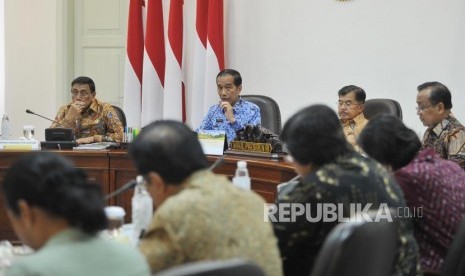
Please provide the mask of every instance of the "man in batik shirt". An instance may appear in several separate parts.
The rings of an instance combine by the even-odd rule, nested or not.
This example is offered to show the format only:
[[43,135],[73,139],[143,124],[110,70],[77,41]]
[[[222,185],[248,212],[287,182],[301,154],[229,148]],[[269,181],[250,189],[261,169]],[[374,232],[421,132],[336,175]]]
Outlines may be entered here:
[[153,273],[182,264],[203,261],[222,260],[238,258],[255,263],[269,276],[282,276],[282,271],[277,242],[270,222],[264,220],[263,216],[264,200],[258,194],[235,187],[226,176],[215,174],[207,168],[208,162],[195,133],[183,123],[174,121],[156,121],[144,127],[130,147],[130,155],[134,160],[138,174],[144,176],[148,191],[153,199],[155,210],[152,220],[140,242],[139,249],[146,258]]
[[110,104],[101,102],[95,98],[96,95],[95,84],[91,78],[82,76],[72,80],[71,86],[72,102],[61,107],[58,112],[50,128],[73,128],[77,144],[82,144],[98,142],[121,142],[123,135],[123,126],[116,112]]
[[220,98],[220,102],[210,107],[198,130],[222,130],[226,132],[228,143],[236,138],[236,131],[241,129],[250,124],[255,125],[261,124],[261,119],[260,108],[256,105],[250,102],[241,99],[240,95],[242,88],[242,79],[240,74],[238,71],[231,69],[225,69],[218,74],[216,80],[218,94]]
[[457,162],[461,167],[465,169],[465,128],[451,113],[452,104],[450,91],[446,86],[438,82],[428,82],[418,86],[417,103],[417,114],[424,125],[428,127],[424,134],[422,143],[423,149],[432,148],[443,158]]
[[342,88],[338,91],[339,100],[338,101],[338,112],[340,120],[343,126],[344,134],[347,140],[354,148],[358,152],[362,152],[357,144],[357,140],[358,136],[365,126],[368,121],[364,116],[363,112],[366,95],[365,91],[361,88],[354,85],[350,85]]
[[[360,204],[362,208],[378,211],[383,206],[395,210],[406,207],[402,191],[392,178],[387,170],[378,163],[356,153],[346,140],[336,113],[328,107],[323,105],[315,105],[303,109],[291,117],[284,126],[281,138],[289,150],[288,160],[294,167],[295,171],[301,176],[301,181],[296,185],[286,186],[280,194],[277,200],[277,212],[272,216],[279,219],[274,221],[270,214],[278,241],[283,263],[284,273],[289,276],[310,275],[315,260],[327,235],[337,225],[339,218],[334,221],[324,221],[325,214],[322,206],[330,204],[337,206],[336,215],[342,212],[345,218],[354,215],[350,209],[353,204]],[[415,275],[419,272],[418,253],[418,247],[414,238],[411,220],[399,220],[399,236],[397,241],[398,247],[397,259],[393,265],[393,275]],[[296,216],[294,222],[279,218],[289,216],[289,207],[286,212],[281,207],[295,203],[302,204],[306,207],[305,214]],[[321,220],[311,221],[308,217],[317,218],[319,211]]]

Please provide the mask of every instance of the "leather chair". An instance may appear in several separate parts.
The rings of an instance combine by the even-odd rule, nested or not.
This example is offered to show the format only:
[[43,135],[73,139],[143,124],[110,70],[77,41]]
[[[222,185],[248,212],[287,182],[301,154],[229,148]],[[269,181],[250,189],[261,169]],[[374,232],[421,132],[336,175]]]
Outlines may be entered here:
[[374,117],[381,114],[389,114],[394,115],[402,119],[402,109],[400,105],[397,101],[390,99],[370,99],[365,101],[365,105],[363,113],[364,113],[365,118],[369,120]]
[[330,232],[325,240],[313,267],[311,276],[351,276],[355,275],[360,276],[388,276],[392,275],[394,268],[394,264],[397,253],[397,242],[398,238],[397,229],[397,221],[389,222],[385,219],[377,222],[355,221],[344,222],[339,224]]
[[450,246],[442,267],[441,275],[448,276],[454,276],[465,275],[465,221],[462,222]]
[[154,276],[219,276],[217,275],[226,276],[265,276],[265,274],[261,268],[254,264],[243,260],[237,259],[230,259],[232,260],[214,261],[206,261],[183,264],[176,267],[159,272],[154,274]]
[[281,128],[281,116],[280,109],[276,101],[268,96],[260,95],[242,95],[241,98],[247,101],[251,102],[255,104],[260,108],[261,116],[262,126],[268,129],[275,134],[280,134]]
[[123,126],[123,128],[126,128],[127,126],[126,117],[124,111],[120,107],[113,105],[112,106],[120,120]]

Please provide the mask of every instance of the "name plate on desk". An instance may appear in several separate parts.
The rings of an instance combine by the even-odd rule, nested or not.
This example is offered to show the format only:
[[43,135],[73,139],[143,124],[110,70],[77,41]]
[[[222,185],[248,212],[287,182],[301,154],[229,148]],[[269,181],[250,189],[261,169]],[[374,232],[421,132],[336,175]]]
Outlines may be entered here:
[[265,153],[270,153],[272,152],[272,148],[271,144],[267,143],[257,143],[253,142],[237,141],[232,141],[231,144],[231,149],[236,150]]
[[236,141],[232,141],[230,144],[230,149],[225,152],[225,154],[243,155],[257,157],[261,157],[270,159],[275,160],[282,159],[284,155],[281,153],[272,153],[273,149],[271,143],[258,143],[254,142]]
[[0,149],[5,150],[39,150],[40,146],[39,141],[33,140],[24,140],[18,139],[16,140],[0,140]]
[[198,138],[203,150],[205,155],[222,155],[226,147],[227,149],[226,139],[226,135],[225,131],[211,130],[199,130],[198,134]]

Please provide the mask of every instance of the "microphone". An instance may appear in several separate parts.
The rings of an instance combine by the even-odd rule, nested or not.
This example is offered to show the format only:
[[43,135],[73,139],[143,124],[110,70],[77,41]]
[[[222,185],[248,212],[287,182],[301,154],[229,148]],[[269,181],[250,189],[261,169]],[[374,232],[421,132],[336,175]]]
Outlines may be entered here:
[[122,187],[115,191],[110,194],[106,195],[104,199],[107,200],[112,198],[135,187],[137,184],[138,183],[137,179],[132,179],[134,180],[131,180],[122,186]]
[[[134,187],[138,184],[137,183],[142,181],[141,176],[137,176],[137,178],[131,180],[122,186],[122,187],[115,191],[107,195],[104,199],[107,200],[112,198],[131,189],[136,188]],[[222,156],[216,160],[207,170],[212,171],[218,167],[222,164],[223,164],[225,158],[226,157]]]
[[216,160],[208,169],[210,171],[212,171],[218,167],[223,164],[225,158],[226,157],[222,156]]
[[26,109],[26,113],[35,115],[43,118],[52,122],[56,122],[56,121],[41,115],[34,112],[28,109]]

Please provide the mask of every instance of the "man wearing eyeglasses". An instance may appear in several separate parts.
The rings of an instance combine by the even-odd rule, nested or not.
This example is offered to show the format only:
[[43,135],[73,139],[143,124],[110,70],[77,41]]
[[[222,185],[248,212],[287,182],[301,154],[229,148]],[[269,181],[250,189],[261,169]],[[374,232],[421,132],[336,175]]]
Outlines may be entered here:
[[418,86],[417,102],[417,113],[424,126],[428,127],[424,134],[422,144],[422,149],[433,148],[442,158],[451,160],[457,162],[461,167],[465,169],[465,128],[453,115],[451,111],[452,105],[451,98],[451,94],[448,88],[444,85],[438,82],[427,82]]
[[71,84],[71,88],[72,102],[60,108],[55,118],[55,122],[52,123],[51,128],[61,127],[74,129],[75,136],[77,144],[84,144],[98,142],[121,142],[123,135],[123,125],[112,106],[110,104],[101,102],[95,98],[96,94],[95,85],[94,81],[90,77],[80,76],[73,80]]
[[368,120],[364,117],[363,113],[366,96],[365,91],[361,88],[357,86],[353,85],[349,85],[340,89],[338,93],[339,98],[338,103],[338,114],[343,127],[344,134],[349,143],[352,145],[357,152],[361,152],[361,150],[357,144],[357,139],[359,135],[368,122]]

